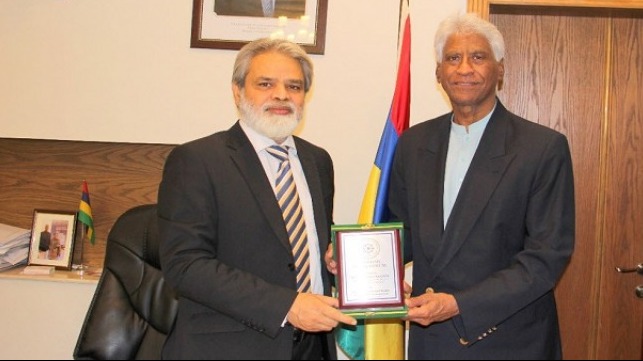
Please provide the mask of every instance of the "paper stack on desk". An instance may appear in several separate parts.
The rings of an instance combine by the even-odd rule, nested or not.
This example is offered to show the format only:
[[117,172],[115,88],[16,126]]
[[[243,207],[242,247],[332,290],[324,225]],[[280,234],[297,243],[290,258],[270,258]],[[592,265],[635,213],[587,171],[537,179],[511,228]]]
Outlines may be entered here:
[[0,224],[0,271],[6,270],[27,263],[28,258],[31,233],[29,229],[24,229],[1,223]]

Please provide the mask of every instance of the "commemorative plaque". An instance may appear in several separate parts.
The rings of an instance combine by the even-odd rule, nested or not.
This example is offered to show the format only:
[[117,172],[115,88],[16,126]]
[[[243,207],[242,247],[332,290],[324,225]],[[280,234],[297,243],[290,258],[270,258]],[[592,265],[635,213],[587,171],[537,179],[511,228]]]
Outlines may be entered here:
[[382,223],[375,225],[332,225],[331,230],[335,259],[337,263],[336,290],[340,310],[345,313],[357,318],[397,318],[405,316],[407,309],[404,302],[402,249],[403,223]]

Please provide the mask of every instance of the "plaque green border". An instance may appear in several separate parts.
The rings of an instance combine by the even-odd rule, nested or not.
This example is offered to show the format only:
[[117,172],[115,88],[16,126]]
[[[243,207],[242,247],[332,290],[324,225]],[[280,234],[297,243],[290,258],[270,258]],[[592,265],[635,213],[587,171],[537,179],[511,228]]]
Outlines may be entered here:
[[[403,223],[399,222],[388,222],[390,223],[367,224],[344,224],[331,226],[331,239],[333,247],[333,257],[337,262],[337,232],[357,232],[391,230],[397,230],[399,234],[398,243],[399,241],[397,254],[398,258],[400,281],[402,285],[402,293],[403,291],[404,265],[403,260],[404,230]],[[405,304],[401,306],[392,307],[388,306],[361,308],[339,308],[343,313],[359,319],[400,318],[406,316],[408,310]],[[334,296],[339,297],[340,278],[335,274],[335,281]]]

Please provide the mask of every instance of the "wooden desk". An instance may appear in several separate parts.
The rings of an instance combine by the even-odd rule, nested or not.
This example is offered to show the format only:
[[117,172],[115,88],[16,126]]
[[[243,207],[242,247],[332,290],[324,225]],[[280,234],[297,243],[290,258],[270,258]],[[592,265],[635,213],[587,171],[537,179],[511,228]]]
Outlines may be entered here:
[[31,275],[23,273],[25,266],[13,268],[6,271],[0,272],[0,279],[14,279],[38,281],[61,282],[84,283],[96,284],[99,280],[102,269],[90,268],[81,275],[78,271],[71,271],[55,270],[51,275]]

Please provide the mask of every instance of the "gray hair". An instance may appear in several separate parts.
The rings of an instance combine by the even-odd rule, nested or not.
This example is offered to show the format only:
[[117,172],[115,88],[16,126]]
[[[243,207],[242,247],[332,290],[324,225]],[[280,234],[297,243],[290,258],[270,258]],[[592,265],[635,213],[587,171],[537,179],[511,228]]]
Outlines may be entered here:
[[290,57],[298,62],[301,66],[304,77],[304,91],[308,92],[312,84],[313,76],[313,65],[312,61],[303,48],[299,45],[293,42],[283,39],[262,38],[253,41],[243,46],[238,53],[234,65],[232,78],[232,82],[240,88],[244,88],[245,80],[247,76],[252,59],[258,55],[271,51],[275,51]]
[[437,62],[441,63],[443,59],[443,53],[446,42],[451,35],[458,34],[478,34],[486,38],[492,49],[495,60],[499,61],[503,59],[505,55],[505,43],[502,35],[495,25],[481,18],[476,13],[454,14],[441,22],[436,33],[434,40],[435,53]]

